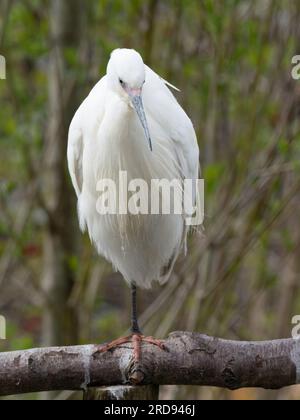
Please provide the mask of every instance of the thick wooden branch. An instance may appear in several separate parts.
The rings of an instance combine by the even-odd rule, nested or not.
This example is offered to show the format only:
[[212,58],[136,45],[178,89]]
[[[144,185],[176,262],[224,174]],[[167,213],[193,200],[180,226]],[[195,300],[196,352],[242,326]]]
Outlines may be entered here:
[[177,332],[170,335],[166,342],[168,352],[145,344],[142,353],[143,357],[141,365],[137,367],[132,360],[131,346],[127,345],[106,354],[97,354],[95,345],[60,348],[48,348],[6,353],[0,353],[0,396],[50,390],[77,390],[92,387],[129,384],[177,385],[181,384],[214,386],[235,389],[242,387],[258,387],[274,389],[300,383],[300,341],[291,339],[261,342],[244,342],[223,340],[194,333]]

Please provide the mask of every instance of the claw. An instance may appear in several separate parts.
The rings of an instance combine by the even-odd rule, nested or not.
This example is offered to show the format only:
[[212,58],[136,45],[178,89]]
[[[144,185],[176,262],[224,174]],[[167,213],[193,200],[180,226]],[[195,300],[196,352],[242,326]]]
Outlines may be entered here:
[[104,353],[114,349],[123,345],[124,344],[129,343],[131,340],[131,336],[127,336],[129,337],[122,337],[109,343],[104,345],[98,346],[96,352],[94,353]]
[[149,344],[159,347],[161,350],[166,351],[167,351],[167,348],[164,343],[160,340],[156,339],[152,337],[144,337],[143,341]]
[[146,337],[140,334],[135,333],[130,336],[120,338],[102,346],[98,347],[95,353],[104,353],[117,348],[125,344],[132,343],[133,347],[133,354],[135,363],[138,363],[141,359],[141,351],[142,343],[150,344],[159,348],[164,351],[168,351],[167,347],[164,344],[161,340],[156,339],[152,337]]

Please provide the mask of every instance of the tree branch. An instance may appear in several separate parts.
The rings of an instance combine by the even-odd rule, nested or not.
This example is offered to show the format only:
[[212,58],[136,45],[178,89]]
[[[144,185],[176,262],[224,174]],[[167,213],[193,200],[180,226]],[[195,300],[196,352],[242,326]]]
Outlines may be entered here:
[[142,353],[142,363],[138,366],[133,363],[130,345],[102,354],[96,352],[96,345],[71,347],[48,348],[6,353],[0,353],[0,395],[5,395],[54,390],[77,390],[91,387],[118,385],[128,383],[136,384],[173,385],[201,385],[222,387],[233,389],[244,387],[260,387],[270,389],[276,389],[300,383],[300,341],[291,339],[261,342],[243,342],[218,339],[194,333],[175,332],[165,341],[168,351],[163,351],[152,346],[144,345]]

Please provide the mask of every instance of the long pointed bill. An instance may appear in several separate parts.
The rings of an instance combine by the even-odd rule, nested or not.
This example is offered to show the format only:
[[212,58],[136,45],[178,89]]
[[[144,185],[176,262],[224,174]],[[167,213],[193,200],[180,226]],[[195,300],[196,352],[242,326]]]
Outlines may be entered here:
[[132,103],[136,111],[143,128],[145,133],[146,138],[149,144],[150,150],[153,151],[152,142],[150,134],[146,117],[145,113],[142,99],[141,95],[130,95]]

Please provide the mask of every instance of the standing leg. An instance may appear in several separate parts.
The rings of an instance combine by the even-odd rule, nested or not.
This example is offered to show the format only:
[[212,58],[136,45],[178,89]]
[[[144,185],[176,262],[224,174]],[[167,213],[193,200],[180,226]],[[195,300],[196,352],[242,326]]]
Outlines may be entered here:
[[131,289],[131,293],[132,305],[131,310],[132,308],[131,317],[131,330],[132,334],[136,334],[141,335],[141,331],[138,324],[137,313],[137,289],[135,284],[132,284]]
[[132,335],[133,351],[135,363],[139,361],[141,357],[141,345],[142,335],[138,324],[137,313],[137,289],[135,284],[133,283],[131,286],[132,307],[131,318],[131,329]]
[[137,364],[141,359],[141,346],[143,342],[156,346],[163,350],[167,350],[162,341],[161,340],[157,340],[152,337],[144,337],[142,334],[138,324],[137,313],[137,289],[135,284],[133,283],[131,287],[131,298],[132,302],[131,313],[131,335],[127,337],[123,337],[116,340],[108,344],[98,347],[96,352],[103,353],[121,346],[128,343],[132,343],[133,347],[133,352],[134,360]]

